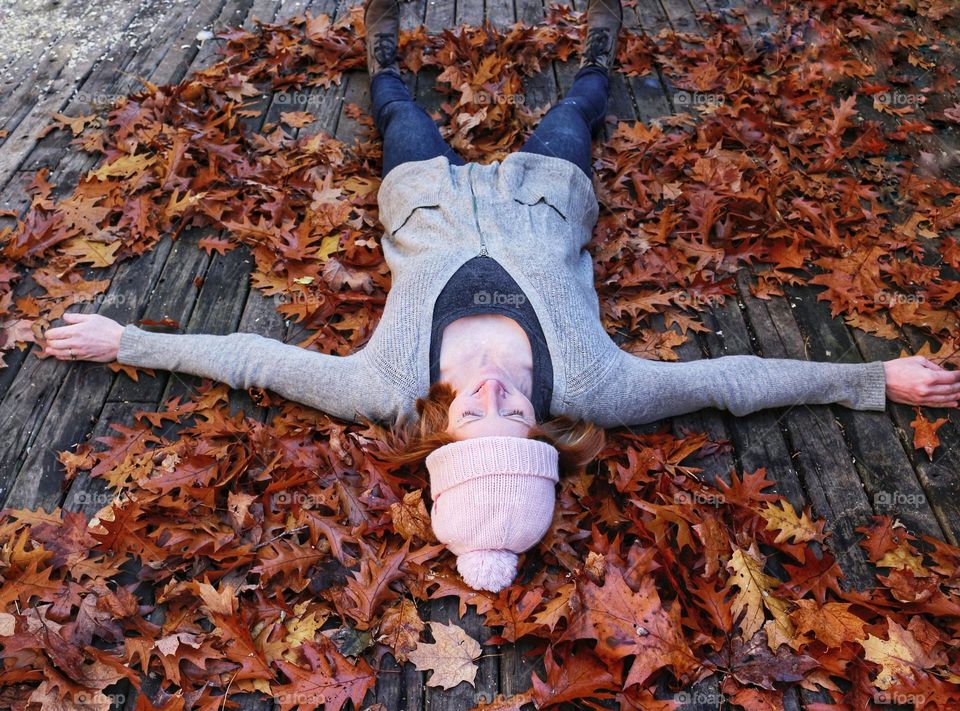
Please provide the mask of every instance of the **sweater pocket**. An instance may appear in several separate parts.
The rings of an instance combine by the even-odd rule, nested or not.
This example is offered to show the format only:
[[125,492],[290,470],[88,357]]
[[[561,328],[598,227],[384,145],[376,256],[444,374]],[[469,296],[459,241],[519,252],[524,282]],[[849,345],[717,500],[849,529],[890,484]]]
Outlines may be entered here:
[[535,208],[542,206],[551,210],[566,223],[567,217],[565,213],[567,200],[562,190],[555,191],[548,187],[538,186],[534,187],[528,186],[522,186],[519,195],[513,198],[517,202]]
[[393,272],[401,267],[396,260],[397,254],[420,254],[434,251],[442,245],[450,246],[453,241],[452,237],[462,232],[453,221],[449,206],[445,205],[433,196],[415,193],[402,200],[392,202],[386,216],[381,206],[381,221],[387,229],[383,236],[382,244],[387,262]]
[[409,231],[425,219],[428,223],[437,220],[438,214],[431,216],[423,214],[431,211],[435,213],[440,213],[441,200],[437,189],[425,190],[415,190],[399,186],[387,194],[381,194],[379,198],[379,214],[380,220],[389,235],[395,235],[405,228]]
[[527,256],[516,255],[518,260],[533,258],[556,264],[558,259],[564,265],[569,266],[579,261],[583,245],[590,239],[590,231],[585,229],[579,216],[573,212],[569,199],[569,189],[564,186],[552,186],[542,180],[530,185],[521,185],[513,199],[514,210],[503,217],[501,221],[504,234],[511,235],[508,244],[510,249],[525,252]]

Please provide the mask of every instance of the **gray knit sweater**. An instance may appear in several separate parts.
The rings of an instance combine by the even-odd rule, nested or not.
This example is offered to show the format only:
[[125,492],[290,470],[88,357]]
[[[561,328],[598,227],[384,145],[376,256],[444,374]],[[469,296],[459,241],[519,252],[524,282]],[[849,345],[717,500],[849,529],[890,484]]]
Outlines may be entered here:
[[444,157],[399,165],[383,180],[378,195],[380,220],[386,230],[381,243],[393,280],[381,320],[367,344],[346,357],[325,355],[250,333],[223,336],[150,333],[129,324],[123,332],[117,361],[129,365],[178,371],[215,379],[236,388],[259,386],[346,420],[366,418],[387,423],[413,415],[415,400],[429,389],[429,351],[433,305],[450,276],[469,258],[484,252],[497,260],[516,281],[534,307],[546,339],[555,372],[550,414],[587,419],[605,427],[640,424],[709,407],[721,408],[740,416],[763,408],[804,404],[838,403],[859,410],[882,410],[885,406],[884,363],[845,364],[736,355],[691,362],[661,362],[637,358],[616,346],[600,322],[591,256],[586,249],[598,216],[598,204],[591,182],[574,163],[557,158],[516,151],[501,161],[454,166]]

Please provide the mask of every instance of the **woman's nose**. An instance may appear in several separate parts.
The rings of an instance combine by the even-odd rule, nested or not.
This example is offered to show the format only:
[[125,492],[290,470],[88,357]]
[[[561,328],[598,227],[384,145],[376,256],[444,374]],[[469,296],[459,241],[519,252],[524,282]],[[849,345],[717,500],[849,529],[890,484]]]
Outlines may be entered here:
[[482,384],[479,393],[485,406],[494,408],[498,405],[501,394],[500,388],[498,384],[495,380],[488,380]]

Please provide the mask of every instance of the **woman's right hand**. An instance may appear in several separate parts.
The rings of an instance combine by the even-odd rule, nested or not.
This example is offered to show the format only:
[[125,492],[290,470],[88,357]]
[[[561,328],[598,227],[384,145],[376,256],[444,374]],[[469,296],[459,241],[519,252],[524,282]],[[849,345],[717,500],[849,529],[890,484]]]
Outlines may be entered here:
[[45,335],[46,343],[42,353],[64,360],[88,360],[98,362],[111,362],[116,360],[124,327],[111,319],[95,314],[65,313],[62,318],[68,325],[46,329]]
[[957,407],[960,396],[960,370],[948,370],[922,356],[910,356],[884,362],[887,398],[895,402],[911,405],[933,407]]

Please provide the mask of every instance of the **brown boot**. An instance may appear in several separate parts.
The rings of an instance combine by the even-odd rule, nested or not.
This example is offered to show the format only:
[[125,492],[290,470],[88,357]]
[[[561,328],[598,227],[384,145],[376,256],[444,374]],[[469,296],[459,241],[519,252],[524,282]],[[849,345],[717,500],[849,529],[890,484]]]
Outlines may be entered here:
[[622,23],[622,8],[620,0],[589,0],[587,8],[587,32],[581,55],[580,68],[590,65],[602,67],[609,70],[616,56],[617,41]]
[[364,19],[366,31],[366,42],[368,71],[371,76],[384,69],[390,68],[399,73],[399,66],[397,62],[397,50],[399,41],[400,21],[400,9],[398,0],[366,0]]

